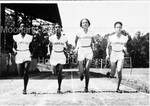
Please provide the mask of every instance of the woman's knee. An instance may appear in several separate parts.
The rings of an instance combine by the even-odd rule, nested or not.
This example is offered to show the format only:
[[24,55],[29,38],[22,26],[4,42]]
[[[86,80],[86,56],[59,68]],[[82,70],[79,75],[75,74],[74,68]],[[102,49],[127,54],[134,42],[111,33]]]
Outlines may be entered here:
[[119,60],[117,64],[117,69],[119,73],[121,70],[122,70],[124,62],[124,60]]
[[91,64],[92,60],[91,59],[87,59],[87,62],[86,62],[89,66]]
[[61,72],[62,72],[63,66],[64,65],[58,64],[57,67],[58,71]]
[[24,73],[23,72],[22,65],[21,64],[17,64],[17,70],[20,77],[23,77]]
[[91,59],[87,59],[86,63],[86,67],[89,68],[90,68],[90,67],[92,60]]
[[110,72],[112,76],[114,76],[116,72],[116,64],[115,63],[111,63],[111,72]]
[[83,65],[83,61],[79,61],[79,65],[82,66]]
[[79,69],[82,68],[84,68],[83,61],[79,61]]

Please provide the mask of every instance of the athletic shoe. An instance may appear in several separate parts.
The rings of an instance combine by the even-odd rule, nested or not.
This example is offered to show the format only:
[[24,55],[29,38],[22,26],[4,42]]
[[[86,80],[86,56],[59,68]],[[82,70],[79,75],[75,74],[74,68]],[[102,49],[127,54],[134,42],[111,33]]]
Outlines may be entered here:
[[84,75],[81,75],[80,78],[81,82],[84,78]]
[[27,94],[26,90],[23,90],[23,93],[24,95]]
[[109,78],[110,76],[110,72],[107,72],[106,77]]
[[88,92],[88,88],[85,88],[84,91],[87,92]]
[[116,92],[118,93],[122,93],[123,91],[119,89],[117,89]]
[[61,92],[61,90],[57,90],[57,93],[60,94]]

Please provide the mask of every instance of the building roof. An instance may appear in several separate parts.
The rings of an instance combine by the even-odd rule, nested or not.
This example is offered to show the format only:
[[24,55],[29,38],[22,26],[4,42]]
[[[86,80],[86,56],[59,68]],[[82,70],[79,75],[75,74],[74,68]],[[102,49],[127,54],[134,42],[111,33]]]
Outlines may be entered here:
[[37,3],[13,3],[5,4],[1,3],[3,4],[0,6],[2,6],[18,11],[34,17],[36,18],[40,18],[47,21],[54,23],[58,22],[61,23],[61,19],[58,7],[59,6],[55,3],[48,3],[50,4],[44,3],[39,3],[41,4]]

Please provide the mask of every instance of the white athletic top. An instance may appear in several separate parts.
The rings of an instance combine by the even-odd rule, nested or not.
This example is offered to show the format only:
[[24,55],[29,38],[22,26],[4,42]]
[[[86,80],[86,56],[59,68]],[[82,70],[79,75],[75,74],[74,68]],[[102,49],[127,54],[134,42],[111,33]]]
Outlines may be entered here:
[[22,36],[19,32],[19,34],[13,36],[14,41],[17,43],[17,50],[24,50],[22,51],[27,50],[29,50],[29,45],[32,40],[33,37],[31,35],[27,34],[23,37],[25,38],[22,38]]
[[94,36],[93,32],[89,29],[87,33],[85,34],[86,33],[82,30],[84,29],[78,31],[80,32],[77,33],[77,37],[79,37],[78,42],[78,47],[86,46],[90,46],[91,45],[92,37]]
[[56,33],[55,35],[49,37],[49,41],[52,42],[53,50],[56,51],[63,51],[66,46],[67,38],[65,36],[61,35],[60,39],[57,39]]
[[115,33],[114,35],[110,36],[109,36],[108,40],[111,44],[112,48],[112,50],[118,51],[122,51],[125,47],[124,45],[127,43],[128,39],[128,37],[123,35],[119,36],[121,37],[119,39]]

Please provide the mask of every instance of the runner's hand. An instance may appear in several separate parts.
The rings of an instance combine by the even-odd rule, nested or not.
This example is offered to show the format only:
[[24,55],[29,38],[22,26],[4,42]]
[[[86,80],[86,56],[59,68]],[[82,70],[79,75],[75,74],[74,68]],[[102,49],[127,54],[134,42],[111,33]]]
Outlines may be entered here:
[[12,61],[10,59],[8,63],[10,65],[12,65]]
[[128,52],[123,50],[124,56],[127,57],[129,56],[129,53]]
[[110,58],[110,56],[108,54],[106,57],[106,60],[109,60]]
[[50,56],[50,53],[47,53],[47,56]]
[[123,51],[125,57],[129,55],[129,52],[128,54],[127,50],[125,46],[122,51]]
[[75,48],[74,51],[76,55],[78,51],[78,48]]

